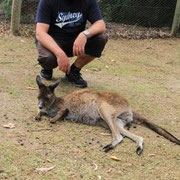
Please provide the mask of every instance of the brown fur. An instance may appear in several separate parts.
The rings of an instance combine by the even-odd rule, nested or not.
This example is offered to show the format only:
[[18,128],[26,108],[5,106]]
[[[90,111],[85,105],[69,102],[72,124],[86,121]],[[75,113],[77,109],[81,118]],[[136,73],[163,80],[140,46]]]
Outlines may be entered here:
[[82,89],[74,91],[62,98],[56,97],[54,93],[54,89],[58,86],[59,82],[58,81],[53,84],[49,86],[45,86],[42,82],[40,77],[37,76],[36,80],[39,87],[39,91],[38,102],[40,111],[38,115],[36,116],[36,120],[41,120],[41,116],[45,115],[50,117],[50,123],[55,123],[64,117],[68,120],[69,119],[73,120],[77,122],[86,124],[91,125],[96,125],[105,127],[110,129],[112,136],[112,142],[103,148],[104,151],[107,152],[112,149],[123,140],[124,135],[137,143],[137,149],[136,151],[139,156],[143,150],[143,138],[132,133],[126,130],[124,127],[130,124],[138,122],[153,130],[171,141],[179,145],[179,140],[163,129],[151,123],[144,118],[143,118],[136,113],[132,111],[130,106],[125,98],[115,93],[102,91],[98,91],[87,89]]

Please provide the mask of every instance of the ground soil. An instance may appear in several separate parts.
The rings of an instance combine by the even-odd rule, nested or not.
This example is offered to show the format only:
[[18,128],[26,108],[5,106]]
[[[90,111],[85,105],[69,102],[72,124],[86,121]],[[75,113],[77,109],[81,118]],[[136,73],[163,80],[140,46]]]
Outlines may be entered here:
[[[33,39],[29,38],[17,37],[2,35],[0,37],[0,179],[39,179],[56,180],[70,179],[77,180],[81,179],[104,180],[133,180],[156,180],[176,180],[180,179],[180,151],[179,147],[149,130],[140,126],[129,130],[143,137],[145,146],[143,154],[140,157],[135,154],[136,147],[135,143],[125,138],[124,141],[113,150],[107,154],[102,151],[102,147],[110,142],[112,136],[105,136],[110,132],[100,127],[94,127],[62,121],[54,125],[49,124],[47,117],[40,122],[35,122],[34,118],[37,113],[37,96],[38,90],[34,79],[40,70],[40,66],[36,65],[37,54]],[[96,60],[84,68],[82,71],[83,76],[88,82],[89,87],[99,90],[105,90],[117,92],[127,98],[134,109],[146,117],[153,122],[163,127],[179,138],[180,138],[180,39],[160,39],[138,40],[116,40],[110,39],[107,45],[102,57]],[[63,79],[60,85],[56,90],[56,94],[61,97],[75,89],[72,85],[65,81],[63,73],[56,69],[54,72],[54,80],[58,78]],[[53,167],[49,171],[41,172],[36,168],[48,168]],[[15,127],[11,129],[3,127],[10,123]],[[118,157],[119,161],[112,160],[112,156]],[[48,84],[52,83],[44,81]]]

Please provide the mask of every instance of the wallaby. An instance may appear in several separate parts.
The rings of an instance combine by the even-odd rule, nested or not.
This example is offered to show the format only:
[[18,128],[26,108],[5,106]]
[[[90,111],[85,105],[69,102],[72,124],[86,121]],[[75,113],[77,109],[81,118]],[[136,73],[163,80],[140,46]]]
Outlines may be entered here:
[[180,145],[180,141],[175,137],[164,129],[150,122],[146,119],[142,117],[137,113],[132,111],[130,106],[125,98],[115,93],[102,91],[91,90],[87,88],[74,91],[64,97],[56,97],[54,93],[54,89],[58,86],[60,82],[59,80],[52,84],[48,86],[44,84],[39,76],[37,76],[36,81],[39,87],[38,104],[39,112],[35,119],[40,120],[43,115],[50,117],[50,122],[53,123],[63,118],[69,120],[73,120],[77,122],[82,123],[89,125],[97,125],[109,128],[112,134],[112,142],[104,147],[102,151],[107,152],[112,149],[118,144],[122,141],[124,136],[129,138],[137,143],[137,148],[136,152],[139,156],[143,150],[143,138],[132,133],[124,128],[134,123],[143,125],[148,128],[163,136],[172,142]]

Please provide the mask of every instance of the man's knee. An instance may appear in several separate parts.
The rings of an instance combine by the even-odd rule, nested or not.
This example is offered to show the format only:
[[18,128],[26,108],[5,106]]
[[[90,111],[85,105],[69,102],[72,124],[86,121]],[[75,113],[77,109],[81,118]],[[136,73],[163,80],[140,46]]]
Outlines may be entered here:
[[57,60],[54,54],[47,49],[43,46],[39,43],[41,42],[36,42],[36,44],[38,52],[38,60],[39,64],[43,67],[42,68],[49,70],[47,69],[52,69],[57,67]]
[[85,53],[94,57],[100,57],[104,48],[106,44],[108,39],[107,35],[103,34],[99,34],[92,37],[93,38],[88,39],[85,49]]
[[94,36],[96,44],[100,45],[104,47],[108,40],[108,36],[105,34],[98,34],[100,35],[96,35],[95,38]]
[[48,69],[53,69],[57,67],[58,66],[56,57],[51,53],[52,54],[47,54],[49,55],[45,57],[39,56],[38,59],[39,64],[43,67],[41,68]]

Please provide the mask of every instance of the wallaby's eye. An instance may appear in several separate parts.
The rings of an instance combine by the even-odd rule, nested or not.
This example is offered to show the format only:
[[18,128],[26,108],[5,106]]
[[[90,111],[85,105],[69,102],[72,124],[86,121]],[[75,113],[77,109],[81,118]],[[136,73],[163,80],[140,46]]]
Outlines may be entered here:
[[47,97],[44,98],[45,101],[49,101],[49,98]]
[[38,101],[43,101],[44,102],[49,100],[49,98],[48,97],[44,97],[38,96]]
[[48,95],[43,98],[46,100],[47,100],[51,99],[51,95]]

